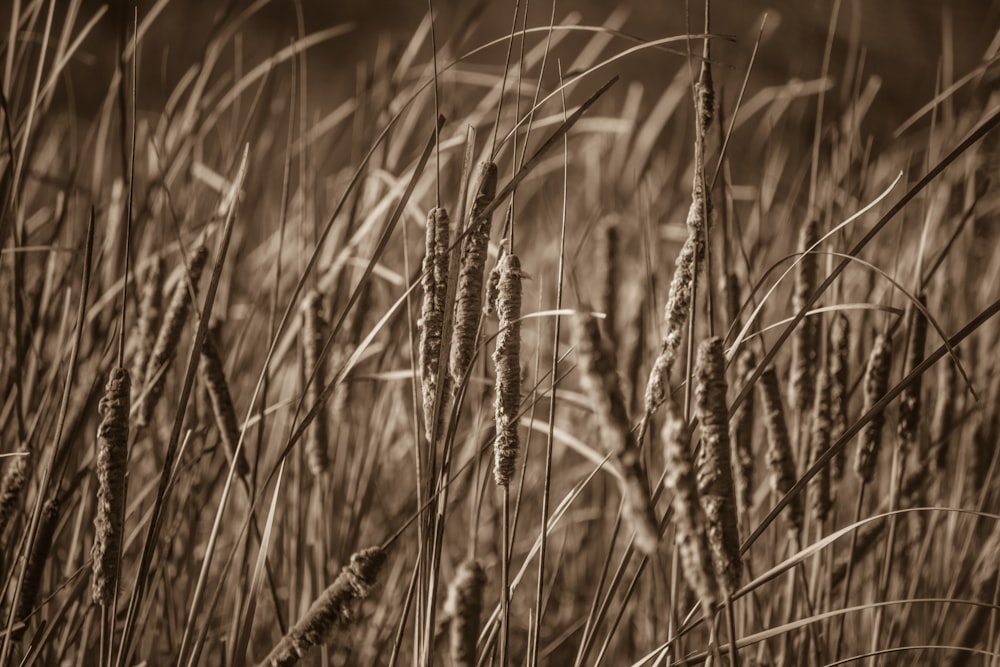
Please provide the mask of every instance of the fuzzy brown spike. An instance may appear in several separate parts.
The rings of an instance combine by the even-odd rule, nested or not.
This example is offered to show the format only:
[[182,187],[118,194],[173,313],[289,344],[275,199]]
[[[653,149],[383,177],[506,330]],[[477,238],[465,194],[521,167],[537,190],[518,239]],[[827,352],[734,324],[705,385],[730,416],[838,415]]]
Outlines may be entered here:
[[163,287],[166,271],[166,262],[162,256],[156,255],[146,270],[143,279],[139,302],[136,338],[137,342],[133,359],[132,381],[134,389],[139,389],[146,383],[145,372],[155,344],[163,313]]
[[98,482],[97,511],[94,521],[96,532],[91,554],[93,571],[92,596],[95,603],[106,606],[113,603],[119,572],[120,549],[122,544],[128,449],[130,394],[130,376],[126,369],[117,367],[112,370],[98,409],[102,417],[98,430],[97,457],[97,476]]
[[[867,364],[864,382],[864,394],[865,398],[864,411],[868,412],[886,393],[888,386],[888,379],[891,363],[891,341],[885,334],[879,334],[876,338]],[[886,419],[884,410],[877,413],[862,429],[854,469],[859,478],[866,483],[873,479],[882,440],[882,431]]]
[[947,468],[950,449],[949,445],[955,420],[957,390],[956,385],[957,375],[954,362],[950,358],[940,361],[937,368],[935,407],[931,427],[931,437],[932,445],[929,458],[930,467],[937,472],[943,471]]
[[[420,370],[425,430],[425,437],[428,443],[433,442],[435,433],[440,434],[445,414],[444,406],[438,406],[439,384],[438,370],[441,352],[449,270],[450,220],[445,208],[436,207],[429,212],[426,227],[425,255],[423,262],[423,299],[421,311],[420,356]],[[447,385],[450,375],[445,373],[445,386],[439,395],[446,396],[451,392]]]
[[[810,468],[831,445],[830,390],[830,377],[824,368],[818,374],[812,418],[811,454],[809,461]],[[830,464],[823,466],[810,482],[811,504],[814,516],[820,524],[826,520],[832,505],[830,473]]]
[[24,488],[31,474],[33,454],[28,450],[21,450],[21,452],[7,458],[2,479],[0,479],[0,538],[1,540],[8,526],[15,514]]
[[[314,373],[313,380],[306,391],[309,410],[320,402],[327,383],[326,365],[320,356],[329,333],[329,326],[323,311],[323,294],[316,290],[312,290],[305,296],[302,306],[303,322],[302,326],[303,346],[303,358],[306,374]],[[305,446],[306,458],[309,469],[314,476],[320,476],[329,469],[329,446],[328,413],[324,404],[308,429]]]
[[317,598],[309,609],[272,650],[262,663],[260,667],[290,667],[298,663],[314,647],[324,644],[336,628],[344,626],[353,620],[356,607],[370,595],[386,559],[385,553],[379,547],[372,547],[353,554],[349,564],[345,566],[333,583]]
[[619,248],[618,219],[617,215],[608,215],[601,224],[598,242],[596,265],[598,269],[600,282],[600,308],[605,314],[603,328],[609,338],[615,341],[617,328],[617,288],[620,281],[619,270]]
[[521,283],[521,268],[518,256],[508,253],[502,259],[497,304],[499,326],[493,358],[496,376],[495,407],[495,422],[497,434],[494,443],[494,477],[498,486],[507,487],[513,475],[519,446],[518,423],[518,414],[520,406],[520,361],[521,327],[520,319],[522,288]]
[[667,488],[673,491],[673,501],[676,541],[684,574],[688,584],[700,600],[704,611],[709,614],[720,601],[721,597],[716,575],[711,565],[712,557],[706,533],[706,519],[699,500],[696,480],[690,457],[690,433],[684,420],[673,401],[668,399],[665,405],[665,420],[661,436],[663,445],[666,474],[665,484]]
[[[754,393],[750,392],[734,412],[731,421],[731,433],[734,479],[738,512],[740,517],[748,517],[753,505],[754,477],[754,458],[753,447],[754,425]],[[749,381],[756,367],[755,355],[748,349],[744,348],[737,354],[736,369],[736,376],[740,383],[744,384]]]
[[477,656],[476,647],[480,629],[480,619],[483,606],[483,592],[486,581],[486,574],[477,560],[466,560],[460,564],[451,583],[445,606],[445,612],[450,618],[449,644],[451,663],[454,667],[475,667]]
[[[789,384],[789,404],[801,415],[806,414],[813,406],[817,361],[817,352],[819,348],[819,319],[815,317],[805,317],[794,332],[792,348],[791,380]],[[820,236],[819,222],[813,218],[801,230],[798,245],[799,252],[804,254],[800,258],[796,268],[796,277],[792,303],[792,312],[797,313],[804,309],[816,287],[818,275],[818,259],[816,254],[806,251],[818,241]]]
[[738,533],[734,485],[732,476],[728,410],[726,401],[727,387],[725,376],[725,353],[721,337],[712,337],[699,344],[695,373],[695,411],[700,424],[702,444],[697,464],[697,479],[700,499],[707,519],[708,540],[719,582],[729,595],[739,589],[741,565],[739,554],[740,541]]
[[483,303],[483,284],[491,222],[491,218],[481,214],[496,196],[497,168],[494,162],[481,162],[478,168],[479,177],[477,193],[469,216],[469,227],[461,247],[461,261],[454,308],[452,338],[450,353],[449,368],[454,388],[459,387],[470,368],[475,354],[476,340]]
[[626,518],[634,529],[636,546],[645,554],[650,555],[656,552],[659,533],[648,485],[639,450],[632,432],[612,353],[603,342],[597,319],[582,311],[574,317],[574,342],[581,372],[581,381],[590,399],[602,439],[623,475],[624,484],[622,489]]
[[[240,430],[239,423],[218,347],[219,335],[222,323],[214,322],[206,334],[201,351],[199,367],[202,383],[207,393],[221,442],[225,450],[227,458],[231,464],[239,442]],[[236,464],[236,473],[243,478],[249,474],[249,466],[243,450],[240,451]]]
[[[42,578],[51,550],[60,515],[60,509],[61,503],[59,498],[52,498],[44,503],[39,521],[35,540],[25,566],[15,619],[15,623],[26,623],[34,608],[42,585]],[[19,630],[15,630],[12,635],[15,639],[19,639],[24,629],[24,625]]]
[[[850,321],[843,312],[834,314],[830,334],[830,354],[829,358],[831,441],[837,441],[847,428],[847,414],[849,394],[848,382],[850,331]],[[831,462],[831,481],[839,481],[842,477],[845,466],[847,448],[841,448]]]
[[[188,282],[182,274],[172,291],[169,305],[165,314],[143,377],[146,385],[143,389],[144,397],[137,407],[135,419],[137,426],[144,427],[150,425],[153,413],[163,393],[166,372],[173,360],[191,307],[191,297],[188,290]],[[208,248],[202,243],[191,255],[188,273],[190,284],[196,286],[209,257]]]
[[[795,483],[797,477],[790,439],[781,400],[781,394],[777,376],[773,367],[769,367],[762,373],[757,384],[763,408],[764,422],[768,439],[766,458],[770,473],[771,489],[779,496],[785,495]],[[797,494],[788,505],[788,518],[792,530],[800,535],[803,527],[804,504],[801,494]]]
[[[898,443],[904,456],[911,449],[917,438],[917,433],[922,412],[921,390],[922,386],[922,374],[901,391],[900,408],[897,430]],[[927,332],[927,319],[912,303],[909,308],[910,336],[907,348],[904,371],[906,376],[923,361]],[[926,295],[921,294],[917,298],[925,309],[927,302]]]

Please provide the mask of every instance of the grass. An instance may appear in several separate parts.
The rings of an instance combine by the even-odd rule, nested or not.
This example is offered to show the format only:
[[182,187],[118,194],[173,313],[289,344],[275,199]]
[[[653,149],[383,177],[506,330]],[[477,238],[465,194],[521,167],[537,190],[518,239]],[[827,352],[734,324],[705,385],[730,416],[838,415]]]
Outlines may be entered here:
[[[998,333],[998,107],[996,38],[967,73],[945,48],[934,89],[919,97],[896,132],[879,132],[878,76],[865,70],[865,44],[834,39],[855,9],[834,4],[817,78],[757,90],[754,64],[764,26],[724,26],[725,3],[689,6],[690,34],[646,40],[619,31],[620,16],[590,27],[552,7],[551,26],[518,5],[509,30],[436,6],[395,53],[383,48],[357,69],[353,96],[329,102],[315,89],[316,49],[350,35],[351,25],[293,26],[273,53],[254,45],[247,27],[266,2],[228,7],[176,77],[145,44],[174,10],[168,0],[125,17],[78,1],[13,0],[0,52],[0,292],[0,664],[359,665],[1000,664],[1000,372],[993,355]],[[91,111],[75,107],[75,90],[95,81],[77,74],[109,29],[119,36],[117,66],[100,74],[104,101]],[[623,64],[652,54],[663,66],[660,90],[632,80]]]

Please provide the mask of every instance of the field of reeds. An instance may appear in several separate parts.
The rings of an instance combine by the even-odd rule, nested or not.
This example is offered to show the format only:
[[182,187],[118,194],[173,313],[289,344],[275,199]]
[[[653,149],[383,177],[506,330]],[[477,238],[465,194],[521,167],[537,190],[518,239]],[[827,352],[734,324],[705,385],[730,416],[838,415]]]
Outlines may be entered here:
[[[671,2],[663,11],[686,12],[687,33],[639,38],[613,20],[593,26],[554,4],[546,22],[511,2],[506,25],[482,25],[481,4],[433,6],[404,38],[381,42],[373,57],[331,65],[309,55],[350,35],[352,25],[305,25],[298,1],[222,2],[203,42],[187,43],[167,0],[120,9],[77,0],[12,0],[5,4],[0,59],[0,665],[684,665],[1000,665],[1000,319],[1000,77],[996,3],[981,3],[986,38],[971,67],[958,69],[952,48],[970,43],[944,20],[938,70],[888,131],[878,93],[889,72],[870,72],[856,26],[860,3],[828,2],[828,38],[815,44],[820,70],[773,86],[754,83],[769,17],[747,26],[726,24],[726,2]],[[280,47],[265,53],[245,29],[268,4],[292,17]],[[331,103],[313,88],[317,71],[327,74],[356,92]],[[195,57],[179,74],[165,64],[170,41]],[[660,64],[634,79],[621,66],[640,56]],[[115,60],[99,77],[85,66],[111,47]]]

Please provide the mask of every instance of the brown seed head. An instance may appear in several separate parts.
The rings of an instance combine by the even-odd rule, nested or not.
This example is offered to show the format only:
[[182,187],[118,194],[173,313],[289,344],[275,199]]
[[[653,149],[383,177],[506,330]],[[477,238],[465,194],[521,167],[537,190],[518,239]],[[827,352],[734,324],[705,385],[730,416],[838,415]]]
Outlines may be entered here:
[[497,303],[499,326],[493,358],[496,376],[495,419],[497,434],[494,444],[494,479],[499,486],[506,487],[513,475],[519,445],[518,428],[518,413],[520,405],[520,359],[521,269],[518,257],[513,254],[506,254],[502,260]]
[[[778,380],[774,367],[769,367],[762,373],[757,384],[764,414],[764,420],[768,442],[766,458],[769,469],[772,490],[779,495],[785,495],[793,486],[797,477],[793,454],[782,404]],[[796,495],[788,505],[788,518],[793,532],[802,533],[804,505],[801,495]]]
[[[302,322],[303,360],[306,374],[314,373],[313,380],[307,388],[307,401],[310,409],[320,403],[327,383],[326,365],[320,356],[329,334],[329,326],[323,311],[323,294],[316,290],[312,290],[305,296],[302,306],[303,324]],[[329,469],[329,446],[328,413],[323,405],[307,431],[305,449],[308,466],[313,475],[320,476]]]
[[[869,411],[886,393],[891,362],[891,341],[885,334],[879,334],[876,338],[868,362],[864,380],[865,412]],[[862,428],[855,464],[855,471],[861,480],[866,483],[873,479],[882,439],[882,432],[886,417],[884,410],[879,412]]]
[[445,612],[450,618],[450,655],[452,664],[456,667],[476,667],[476,646],[480,629],[480,620],[483,604],[483,592],[486,581],[486,575],[481,565],[475,560],[466,560],[460,564],[451,583],[445,606]]

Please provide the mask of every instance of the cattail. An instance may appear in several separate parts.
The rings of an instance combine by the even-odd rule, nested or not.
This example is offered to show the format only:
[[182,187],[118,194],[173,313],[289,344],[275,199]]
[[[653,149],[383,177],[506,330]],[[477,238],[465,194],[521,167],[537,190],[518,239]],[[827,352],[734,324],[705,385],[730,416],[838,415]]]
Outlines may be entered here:
[[[145,386],[143,390],[144,395],[136,412],[136,424],[141,427],[150,426],[153,413],[163,393],[165,382],[165,372],[173,360],[192,303],[188,288],[188,282],[182,275],[173,289],[169,305],[165,314],[144,374]],[[188,274],[191,285],[196,285],[209,256],[208,248],[203,243],[192,254]]]
[[457,569],[455,576],[451,583],[445,605],[445,612],[450,619],[450,652],[451,662],[454,667],[476,667],[476,646],[480,629],[480,620],[483,603],[483,592],[487,576],[478,561],[470,559],[462,562]]
[[955,419],[956,383],[956,370],[953,360],[949,358],[941,361],[937,368],[935,407],[931,425],[931,436],[932,446],[929,458],[931,467],[937,472],[945,470],[947,466],[949,451],[949,442]]
[[97,468],[98,488],[96,517],[94,521],[96,532],[91,554],[93,571],[92,596],[95,603],[105,606],[113,604],[118,576],[123,529],[129,425],[128,420],[130,404],[130,377],[128,371],[120,366],[112,370],[99,406],[102,419],[98,428]]
[[[446,209],[437,207],[429,211],[426,228],[425,256],[423,262],[423,299],[421,313],[420,360],[422,399],[425,421],[425,437],[429,443],[433,441],[435,432],[440,434],[445,412],[443,406],[437,406],[438,386],[438,369],[440,360],[449,267],[450,221]],[[445,397],[448,393],[447,380],[449,376],[445,373],[446,385],[440,393]]]
[[379,547],[372,547],[353,554],[350,563],[344,567],[336,579],[314,602],[306,613],[272,650],[262,663],[262,667],[290,667],[306,656],[310,649],[325,643],[336,627],[346,625],[353,619],[357,605],[368,597],[375,583],[387,556]]
[[[830,400],[831,442],[840,438],[847,428],[847,411],[849,395],[848,382],[848,365],[850,334],[850,320],[842,312],[834,315],[831,326],[830,339],[829,371],[830,377]],[[846,447],[840,449],[831,462],[831,480],[838,481],[842,478],[846,459]]]
[[498,486],[507,487],[513,475],[519,446],[518,425],[518,413],[520,405],[520,364],[521,326],[520,320],[521,302],[521,269],[518,257],[513,254],[506,254],[502,261],[497,302],[499,325],[493,359],[496,374],[495,410],[496,437],[494,441],[494,477]]
[[[15,617],[15,622],[20,623],[26,622],[33,610],[39,594],[45,567],[49,557],[60,514],[61,499],[57,497],[46,501],[42,508],[35,539],[25,566],[22,585]],[[14,638],[18,639],[23,631],[24,627],[19,630],[15,630],[13,634]]]
[[[763,372],[758,381],[758,387],[762,404],[768,443],[766,458],[770,473],[771,489],[778,495],[785,495],[792,487],[796,480],[796,472],[789,435],[785,418],[777,375],[773,367],[769,367]],[[801,495],[796,495],[791,500],[788,506],[790,525],[795,532],[801,533],[803,525],[804,504]]]
[[145,372],[155,344],[163,313],[163,286],[166,269],[165,259],[158,254],[146,270],[143,279],[139,301],[136,340],[136,347],[133,360],[133,369],[132,373],[133,387],[138,389],[146,383]]
[[700,424],[702,445],[697,467],[697,478],[699,494],[707,520],[708,539],[719,581],[729,595],[739,587],[740,575],[739,540],[731,459],[728,412],[726,403],[727,385],[725,377],[725,354],[721,337],[712,337],[699,344],[695,374],[695,410]]
[[599,229],[597,256],[596,266],[598,270],[600,283],[600,308],[605,314],[603,325],[604,331],[610,339],[615,340],[615,333],[617,329],[617,289],[619,282],[619,249],[618,220],[616,215],[608,215]]
[[659,536],[657,523],[639,450],[632,432],[612,353],[603,343],[596,319],[585,313],[578,313],[575,318],[575,344],[581,372],[581,381],[590,399],[598,424],[601,437],[623,475],[624,514],[635,531],[635,542],[640,551],[648,555],[655,553]]
[[[229,462],[232,463],[240,437],[240,428],[218,347],[220,323],[214,322],[206,334],[201,351],[199,367],[202,383],[206,390],[218,431]],[[236,473],[243,478],[249,473],[249,466],[243,450],[240,450],[236,465]]]
[[491,223],[491,218],[481,214],[495,197],[497,181],[497,168],[494,162],[482,162],[479,166],[479,183],[477,193],[471,208],[469,228],[461,246],[461,260],[453,316],[453,329],[450,353],[449,368],[454,388],[460,386],[471,366],[476,347],[476,339],[482,307],[482,290]]
[[[865,412],[869,411],[886,393],[891,361],[891,340],[885,334],[879,334],[876,338],[868,361],[864,380]],[[874,475],[879,450],[881,446],[882,432],[885,421],[885,413],[882,409],[862,428],[855,464],[855,471],[861,480],[866,483],[870,482]]]
[[[805,317],[799,325],[793,337],[789,403],[800,414],[805,414],[813,405],[819,337],[819,319],[815,317]],[[805,252],[819,240],[819,222],[813,218],[802,228],[799,240],[799,252],[804,254],[800,257],[797,269],[792,304],[792,308],[795,313],[802,311],[815,290],[818,276],[818,258],[813,252]]]
[[720,289],[725,298],[726,316],[726,325],[728,328],[735,329],[739,327],[739,317],[742,303],[741,302],[739,281],[735,273],[730,271],[725,273],[720,280]]
[[31,473],[32,463],[32,455],[30,451],[25,449],[13,456],[6,457],[7,459],[2,479],[0,479],[0,538],[2,538],[8,525],[16,512],[21,495]]
[[[309,409],[321,402],[327,379],[324,364],[320,356],[328,335],[328,324],[323,312],[323,296],[318,290],[312,290],[305,297],[302,304],[303,322],[302,326],[304,367],[313,374],[313,380],[306,389]],[[315,476],[319,476],[326,472],[329,465],[328,450],[329,440],[327,414],[322,406],[308,430],[305,446],[306,458],[311,473]]]
[[[732,427],[730,436],[733,447],[733,459],[734,483],[739,516],[748,517],[753,505],[754,477],[753,433],[754,429],[754,392],[749,392],[733,414],[731,422]],[[749,381],[756,367],[756,358],[751,350],[744,348],[737,354],[736,365],[736,377],[743,384]]]
[[668,400],[662,434],[666,474],[665,485],[673,491],[673,501],[676,541],[683,570],[688,584],[700,599],[705,614],[711,613],[720,600],[720,593],[715,573],[711,564],[712,558],[705,530],[706,521],[698,495],[697,484],[690,457],[690,433],[686,424],[672,400]]
[[[830,377],[825,369],[821,369],[818,375],[813,409],[810,466],[814,465],[818,459],[829,447],[831,443],[831,407],[830,403],[831,387]],[[831,465],[827,462],[810,481],[811,503],[814,517],[821,523],[827,519],[832,504],[830,474]]]
[[[921,375],[903,389],[900,399],[900,409],[897,430],[898,443],[903,454],[909,451],[916,439],[922,409],[921,400]],[[927,321],[922,312],[911,304],[910,309],[910,338],[906,354],[904,373],[907,375],[923,362],[927,330]],[[926,295],[922,294],[917,297],[922,306],[926,307]]]

